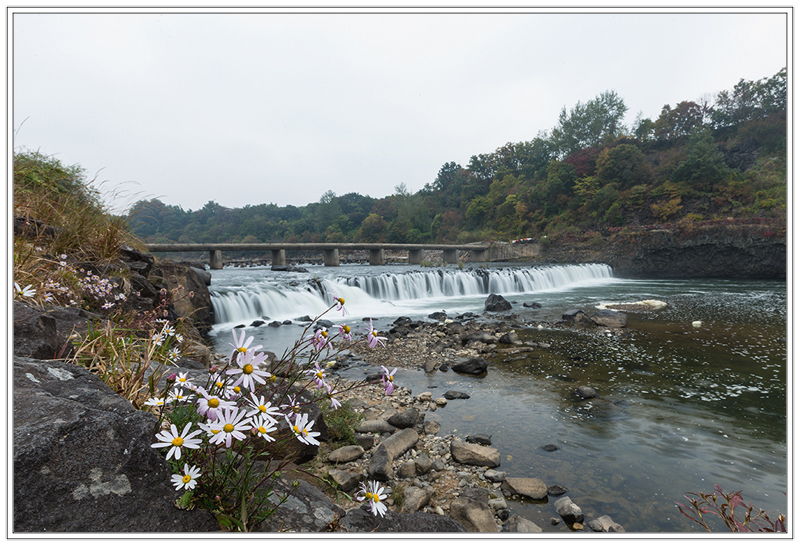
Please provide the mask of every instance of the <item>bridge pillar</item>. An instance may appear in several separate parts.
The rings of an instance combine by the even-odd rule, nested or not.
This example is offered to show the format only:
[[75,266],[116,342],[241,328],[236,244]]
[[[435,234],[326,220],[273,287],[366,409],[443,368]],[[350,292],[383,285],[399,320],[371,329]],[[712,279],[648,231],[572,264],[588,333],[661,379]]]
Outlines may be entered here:
[[222,269],[223,267],[222,255],[221,250],[209,250],[209,257],[210,269],[214,270],[215,269]]
[[286,265],[286,256],[285,249],[281,249],[277,250],[272,250],[272,266],[279,265]]
[[418,249],[414,250],[408,250],[408,261],[409,265],[421,265],[421,259],[422,251]]
[[369,261],[370,265],[385,265],[384,249],[370,249],[370,254]]
[[339,253],[338,249],[332,249],[328,250],[324,250],[324,266],[340,266],[339,257]]
[[457,262],[457,254],[456,250],[452,249],[443,250],[443,261],[447,264],[452,264]]
[[470,250],[470,261],[477,262],[486,261],[486,250],[480,249],[482,250]]

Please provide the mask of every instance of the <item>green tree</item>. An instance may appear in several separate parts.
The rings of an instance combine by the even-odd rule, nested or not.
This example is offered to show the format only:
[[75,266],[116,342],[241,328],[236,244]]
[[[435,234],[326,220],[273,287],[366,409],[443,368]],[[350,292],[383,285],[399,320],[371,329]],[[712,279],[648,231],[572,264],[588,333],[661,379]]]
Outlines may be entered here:
[[730,174],[730,170],[724,162],[724,157],[717,147],[710,130],[706,128],[694,131],[690,137],[688,151],[686,160],[681,162],[672,174],[672,179],[678,182],[685,182],[698,191],[707,192],[712,191],[713,186],[725,180]]
[[603,150],[598,156],[596,163],[597,176],[603,183],[618,182],[620,189],[626,189],[638,184],[646,184],[650,182],[652,175],[651,170],[644,155],[638,147],[630,144],[622,144],[617,146]]
[[624,129],[622,121],[627,110],[623,100],[613,91],[606,91],[584,104],[578,103],[567,113],[566,108],[562,108],[558,121],[558,125],[552,130],[551,140],[558,157],[564,158],[588,146],[600,146],[606,137],[615,137],[621,134]]

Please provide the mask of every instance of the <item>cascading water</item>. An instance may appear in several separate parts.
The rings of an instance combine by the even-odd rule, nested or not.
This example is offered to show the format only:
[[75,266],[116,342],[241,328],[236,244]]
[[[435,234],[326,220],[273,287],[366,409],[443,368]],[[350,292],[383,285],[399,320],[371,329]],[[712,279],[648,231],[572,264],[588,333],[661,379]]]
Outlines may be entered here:
[[293,320],[305,315],[313,317],[325,311],[331,304],[331,292],[346,300],[348,309],[357,316],[388,316],[417,311],[423,313],[430,307],[436,309],[454,305],[463,310],[476,310],[483,296],[493,293],[504,295],[515,294],[534,294],[606,281],[612,278],[611,268],[604,264],[582,264],[537,267],[493,268],[462,270],[434,269],[430,270],[414,269],[401,272],[380,272],[376,274],[358,274],[333,276],[321,279],[308,275],[287,281],[285,277],[262,278],[240,283],[235,286],[215,285],[212,279],[212,301],[218,325],[257,319],[282,320]]

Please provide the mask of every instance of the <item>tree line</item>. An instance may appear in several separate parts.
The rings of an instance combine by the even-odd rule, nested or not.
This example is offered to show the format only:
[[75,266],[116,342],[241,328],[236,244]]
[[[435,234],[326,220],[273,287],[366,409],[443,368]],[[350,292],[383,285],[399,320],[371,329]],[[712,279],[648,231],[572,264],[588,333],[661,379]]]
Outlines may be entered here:
[[629,128],[622,123],[628,107],[613,89],[560,112],[556,126],[529,141],[505,144],[494,151],[472,156],[466,167],[454,162],[445,162],[434,179],[414,194],[402,183],[388,197],[374,198],[354,193],[339,195],[329,190],[318,201],[302,206],[263,204],[228,209],[211,200],[196,212],[153,199],[138,201],[127,215],[133,232],[147,243],[188,242],[254,243],[259,242],[379,242],[414,243],[501,240],[583,232],[664,222],[717,220],[723,218],[769,217],[786,220],[786,110],[787,76],[785,67],[773,76],[754,81],[740,80],[732,89],[719,92],[715,97],[664,105],[657,119],[645,118],[639,113]]

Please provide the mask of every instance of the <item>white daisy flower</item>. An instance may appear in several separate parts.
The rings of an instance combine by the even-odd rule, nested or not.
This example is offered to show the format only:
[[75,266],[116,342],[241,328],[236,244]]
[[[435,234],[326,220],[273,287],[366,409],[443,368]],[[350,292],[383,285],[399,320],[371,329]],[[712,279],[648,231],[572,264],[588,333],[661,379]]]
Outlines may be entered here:
[[208,426],[218,431],[210,440],[212,443],[217,444],[225,443],[226,447],[231,447],[232,439],[244,440],[246,437],[244,432],[252,428],[250,424],[251,419],[245,417],[245,412],[235,409],[227,409],[223,411],[223,416],[213,422],[208,424]]
[[21,288],[19,284],[15,282],[14,284],[16,296],[21,297],[31,298],[35,295],[36,291],[30,284],[23,288]]
[[310,430],[314,423],[314,421],[308,422],[308,414],[296,414],[295,419],[295,423],[293,426],[287,417],[286,420],[297,439],[303,443],[310,445],[319,445],[319,441],[315,437],[320,435],[320,432],[314,432]]
[[387,508],[381,501],[387,497],[387,495],[383,494],[384,489],[377,481],[372,481],[367,485],[361,482],[361,488],[355,498],[360,502],[366,500],[368,500],[373,515],[379,515],[383,518]]
[[276,441],[273,437],[269,436],[269,433],[277,430],[276,422],[268,416],[262,414],[255,417],[253,419],[252,425],[254,434],[263,438],[267,441]]
[[199,449],[201,440],[192,438],[196,435],[201,433],[200,429],[189,434],[192,423],[187,423],[182,433],[178,435],[177,427],[171,423],[169,431],[165,430],[156,434],[156,438],[162,441],[151,444],[152,448],[171,447],[166,458],[169,459],[174,455],[176,460],[181,459],[181,447],[192,449]]
[[182,488],[187,489],[193,489],[196,485],[196,479],[201,476],[198,466],[193,466],[190,468],[188,464],[185,464],[183,474],[173,474],[171,477],[173,484],[176,488],[176,490],[180,490]]

